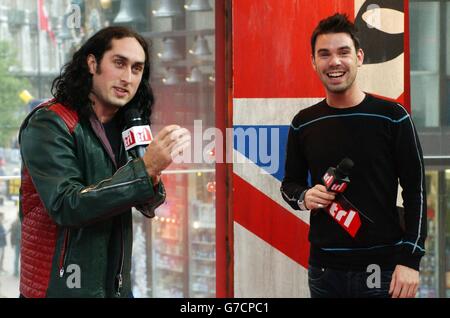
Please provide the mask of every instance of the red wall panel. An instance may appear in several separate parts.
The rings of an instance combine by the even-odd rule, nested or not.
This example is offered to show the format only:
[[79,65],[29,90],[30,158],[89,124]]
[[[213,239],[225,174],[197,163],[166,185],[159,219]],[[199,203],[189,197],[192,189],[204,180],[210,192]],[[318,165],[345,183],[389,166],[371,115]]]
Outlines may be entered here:
[[310,35],[319,21],[323,18],[336,12],[347,13],[349,17],[354,17],[354,0],[332,0],[322,1],[300,0],[276,0],[268,1],[241,0],[233,2],[233,67],[234,87],[233,94],[235,98],[308,97],[316,97],[325,96],[322,86],[311,66],[311,60]]

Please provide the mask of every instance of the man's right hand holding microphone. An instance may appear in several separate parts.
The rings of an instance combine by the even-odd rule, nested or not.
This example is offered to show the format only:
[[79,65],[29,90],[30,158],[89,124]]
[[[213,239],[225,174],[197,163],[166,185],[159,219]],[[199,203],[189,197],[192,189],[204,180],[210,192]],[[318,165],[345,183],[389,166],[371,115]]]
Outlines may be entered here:
[[344,192],[347,186],[350,181],[349,176],[350,172],[354,165],[353,161],[349,158],[345,158],[335,167],[329,167],[322,179],[323,184],[318,184],[304,192],[303,196],[300,200],[306,209],[310,210],[324,208],[331,204],[336,199],[336,195]]
[[333,202],[336,194],[327,190],[325,186],[320,184],[316,184],[315,186],[309,189],[305,193],[304,198],[305,206],[308,210],[320,208],[324,208]]

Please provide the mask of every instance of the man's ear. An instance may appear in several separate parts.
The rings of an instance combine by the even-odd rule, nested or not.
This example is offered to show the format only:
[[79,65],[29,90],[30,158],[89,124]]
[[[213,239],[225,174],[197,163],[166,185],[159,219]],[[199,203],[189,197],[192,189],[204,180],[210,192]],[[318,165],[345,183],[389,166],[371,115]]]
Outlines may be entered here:
[[96,73],[97,67],[97,62],[95,56],[93,54],[89,54],[87,57],[87,63],[89,70],[89,71],[92,75]]
[[364,61],[364,51],[360,48],[357,53],[358,67],[362,66]]
[[313,66],[314,71],[316,71],[316,65],[314,55],[311,54],[310,58],[311,57],[312,68]]

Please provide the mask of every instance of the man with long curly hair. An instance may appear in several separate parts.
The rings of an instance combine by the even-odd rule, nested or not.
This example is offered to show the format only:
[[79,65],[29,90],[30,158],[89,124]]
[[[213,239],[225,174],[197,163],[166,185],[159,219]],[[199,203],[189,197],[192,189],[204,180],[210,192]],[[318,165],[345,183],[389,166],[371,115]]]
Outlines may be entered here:
[[73,59],[63,67],[60,75],[53,81],[52,92],[54,98],[38,106],[23,122],[20,132],[20,147],[23,161],[20,211],[22,224],[20,287],[21,297],[132,297],[130,275],[132,243],[132,225],[131,208],[135,207],[145,215],[151,217],[155,208],[162,204],[166,197],[159,175],[172,162],[174,153],[179,154],[190,144],[190,136],[187,130],[176,125],[165,126],[153,139],[142,158],[133,158],[126,153],[120,136],[125,125],[124,114],[128,108],[133,107],[149,122],[154,99],[149,83],[150,65],[147,42],[138,34],[127,28],[114,26],[103,29],[94,35],[73,55]]

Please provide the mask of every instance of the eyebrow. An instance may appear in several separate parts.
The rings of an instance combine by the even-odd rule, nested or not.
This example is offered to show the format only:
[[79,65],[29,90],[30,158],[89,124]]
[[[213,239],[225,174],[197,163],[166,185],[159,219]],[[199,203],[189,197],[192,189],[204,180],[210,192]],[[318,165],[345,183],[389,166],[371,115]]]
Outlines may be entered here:
[[338,50],[347,50],[345,49],[351,50],[351,47],[349,46],[341,46],[343,47],[339,47]]
[[[127,57],[117,54],[112,57],[114,58],[119,58],[124,60],[128,62],[130,60]],[[133,63],[133,65],[137,65],[142,66],[146,63],[144,62],[136,61],[138,62]]]
[[330,51],[327,49],[318,49],[317,52],[317,54],[322,53],[326,53]]
[[[317,51],[318,55],[320,53],[326,53],[331,51],[329,49],[321,48],[322,49],[318,49]],[[351,50],[351,47],[349,46],[342,46],[337,49],[338,51],[347,50]]]

